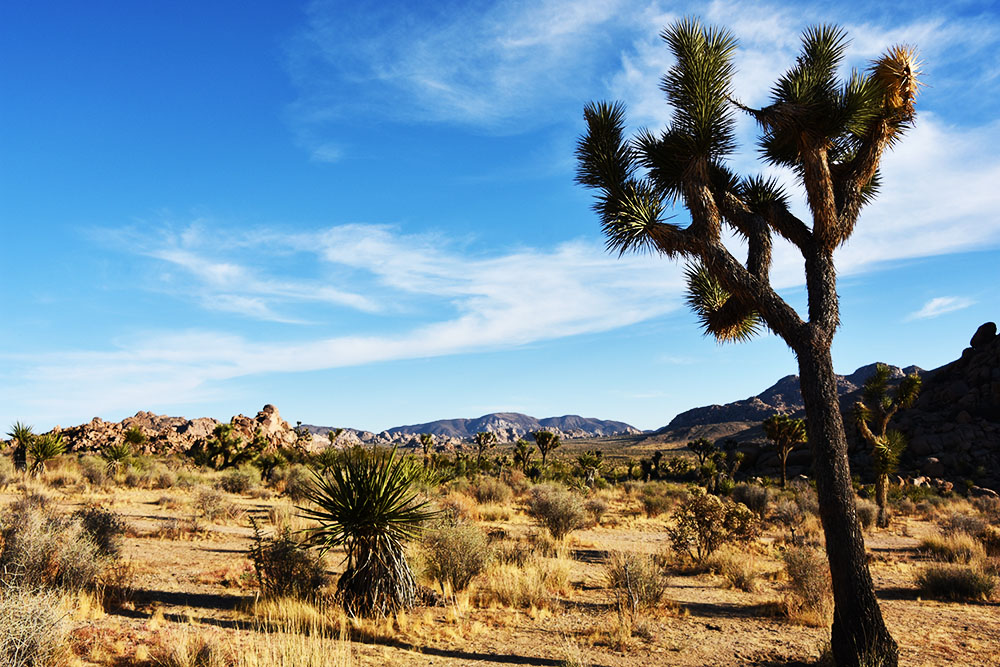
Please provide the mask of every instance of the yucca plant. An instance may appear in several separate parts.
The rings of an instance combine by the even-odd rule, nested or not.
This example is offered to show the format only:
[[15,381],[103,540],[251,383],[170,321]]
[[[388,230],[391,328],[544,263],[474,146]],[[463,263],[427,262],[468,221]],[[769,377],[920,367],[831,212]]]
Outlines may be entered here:
[[40,477],[46,471],[46,463],[57,457],[65,452],[65,444],[62,438],[61,434],[52,434],[50,433],[33,438],[29,443],[27,449],[28,456],[31,458],[32,463],[29,473],[36,477]]
[[131,444],[127,438],[123,441],[110,443],[102,449],[101,456],[105,462],[107,476],[114,476],[130,463],[134,453]]
[[27,468],[27,449],[30,443],[34,440],[36,436],[33,431],[33,427],[17,421],[12,425],[11,430],[8,434],[11,438],[14,445],[12,456],[14,466],[17,471],[24,472]]
[[345,609],[353,615],[381,617],[414,605],[416,588],[413,574],[405,558],[404,543],[418,534],[423,522],[437,514],[427,509],[427,501],[418,500],[413,484],[420,471],[413,463],[398,456],[395,449],[369,452],[359,447],[344,452],[338,465],[331,467],[325,475],[314,474],[314,486],[304,495],[314,506],[299,507],[304,517],[317,521],[319,526],[307,530],[309,542],[325,551],[335,547],[345,547],[347,566],[338,583],[338,591]]

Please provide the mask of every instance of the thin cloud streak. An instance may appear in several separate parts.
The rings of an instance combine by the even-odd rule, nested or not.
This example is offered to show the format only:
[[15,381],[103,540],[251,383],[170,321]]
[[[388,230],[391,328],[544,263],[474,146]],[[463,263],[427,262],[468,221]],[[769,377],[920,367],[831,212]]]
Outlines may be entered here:
[[968,308],[976,303],[973,299],[965,297],[937,297],[927,301],[921,309],[912,313],[905,318],[906,321],[935,318],[945,314]]

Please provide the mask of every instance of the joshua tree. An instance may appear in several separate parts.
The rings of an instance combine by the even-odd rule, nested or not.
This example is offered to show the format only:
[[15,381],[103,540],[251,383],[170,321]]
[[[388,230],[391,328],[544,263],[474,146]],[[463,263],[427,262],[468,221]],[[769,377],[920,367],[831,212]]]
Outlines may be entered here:
[[527,475],[534,453],[534,447],[522,438],[518,438],[515,443],[514,449],[513,460],[515,465],[519,466],[523,473]]
[[14,445],[12,456],[14,466],[16,471],[23,472],[27,471],[27,449],[30,443],[37,437],[33,431],[33,427],[17,421],[12,425],[11,430],[8,434],[11,438]]
[[894,472],[906,443],[903,434],[887,427],[891,418],[899,409],[911,407],[918,395],[921,385],[921,378],[916,373],[903,377],[896,390],[894,396],[890,397],[887,386],[890,375],[889,366],[879,363],[874,374],[863,384],[862,399],[855,404],[855,419],[862,437],[872,448],[872,455],[876,477],[875,497],[879,509],[877,523],[878,527],[887,527],[889,523],[889,512],[887,504],[888,475]]
[[699,438],[687,443],[686,447],[692,451],[698,459],[699,467],[703,467],[712,457],[717,450],[715,444],[711,441],[705,438]]
[[60,434],[48,433],[31,439],[27,448],[27,454],[31,459],[32,463],[29,473],[38,478],[45,472],[47,462],[57,457],[65,452],[65,444]]
[[[771,89],[771,102],[761,109],[748,108],[733,98],[735,38],[726,30],[702,26],[697,20],[686,19],[669,26],[661,35],[677,60],[660,84],[672,108],[673,120],[664,132],[641,131],[633,140],[625,137],[625,110],[620,103],[592,103],[583,111],[588,130],[578,143],[578,182],[598,191],[596,206],[611,250],[621,253],[646,250],[688,259],[688,301],[706,332],[721,341],[746,341],[766,326],[790,346],[797,358],[835,600],[831,647],[837,665],[898,664],[898,648],[885,626],[875,594],[858,523],[830,349],[840,319],[833,251],[850,238],[863,206],[875,198],[881,156],[913,123],[918,71],[914,50],[894,45],[865,72],[853,72],[845,82],[837,77],[849,41],[841,29],[825,25],[806,30],[798,59]],[[802,220],[791,212],[786,193],[775,179],[733,174],[726,160],[736,148],[735,115],[739,109],[751,116],[761,128],[760,151],[769,164],[790,169],[804,188],[811,220]],[[771,245],[775,234],[790,243],[803,256],[809,316],[805,320],[770,286]],[[723,225],[746,244],[745,263],[724,244]],[[667,209],[679,199],[690,214],[688,226],[668,222]]]
[[481,468],[484,455],[490,449],[496,445],[497,438],[495,433],[488,431],[475,433],[474,441],[477,451],[477,461],[476,468],[478,472]]
[[259,452],[256,448],[257,438],[254,439],[255,446],[245,446],[242,437],[236,435],[232,424],[218,424],[213,431],[213,437],[206,442],[198,442],[188,450],[188,455],[192,457],[197,465],[211,467],[219,470],[230,467],[234,467],[253,460]]
[[581,470],[584,474],[584,482],[586,486],[591,487],[594,485],[597,474],[599,473],[603,464],[603,453],[599,450],[587,451],[577,457],[577,462]]
[[329,446],[334,446],[344,431],[343,427],[330,430],[326,433],[329,441]]
[[541,430],[531,434],[534,438],[542,457],[542,467],[544,468],[547,462],[547,457],[549,453],[558,448],[562,444],[558,435],[549,431]]
[[763,421],[762,426],[765,436],[775,443],[781,463],[781,483],[782,489],[787,485],[786,464],[788,455],[796,445],[807,442],[807,434],[804,420],[792,418],[786,415],[776,414]]
[[299,508],[303,515],[318,522],[320,526],[310,530],[310,541],[325,550],[341,546],[345,547],[347,564],[337,586],[345,608],[349,613],[363,616],[385,616],[414,604],[416,587],[413,575],[405,557],[404,543],[418,533],[423,522],[436,514],[426,509],[427,501],[418,501],[412,484],[421,471],[408,461],[397,456],[396,450],[369,452],[359,447],[343,452],[341,463],[323,476],[314,473],[314,486],[305,496],[314,506]]
[[429,464],[429,456],[434,444],[434,436],[430,433],[422,433],[419,437],[423,452],[423,465],[426,469]]

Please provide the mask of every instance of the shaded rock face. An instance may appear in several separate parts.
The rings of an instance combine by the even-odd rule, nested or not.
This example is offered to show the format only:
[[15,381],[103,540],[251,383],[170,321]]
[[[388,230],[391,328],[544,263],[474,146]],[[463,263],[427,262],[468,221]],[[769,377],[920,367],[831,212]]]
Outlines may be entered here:
[[936,370],[925,383],[913,408],[901,414],[895,424],[909,439],[909,447],[903,457],[904,465],[917,469],[942,467],[945,476],[973,480],[983,487],[1000,488],[1000,340],[994,323],[990,322],[980,327],[959,359]]
[[[75,427],[59,430],[67,443],[69,451],[83,452],[100,450],[109,444],[123,442],[126,430],[136,427],[148,438],[138,453],[149,454],[166,454],[186,451],[197,442],[207,440],[220,422],[211,418],[187,419],[183,417],[173,417],[141,411],[119,422],[107,422],[97,417],[89,422]],[[231,420],[235,433],[247,443],[251,443],[259,429],[271,446],[290,446],[296,442],[297,435],[273,405],[266,405],[253,419],[240,414]]]

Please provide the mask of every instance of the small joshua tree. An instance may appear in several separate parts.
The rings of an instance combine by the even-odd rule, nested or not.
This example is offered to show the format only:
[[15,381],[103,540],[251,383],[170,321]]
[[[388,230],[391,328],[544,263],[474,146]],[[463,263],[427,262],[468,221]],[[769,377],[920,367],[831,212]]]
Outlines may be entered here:
[[518,466],[526,476],[533,460],[534,448],[535,447],[522,438],[518,438],[515,443],[513,457],[514,464]]
[[423,453],[423,465],[426,469],[429,465],[429,459],[430,453],[434,445],[434,436],[430,433],[422,433],[419,437]]
[[778,451],[779,458],[781,462],[781,483],[782,489],[787,485],[786,466],[788,456],[795,446],[807,442],[807,436],[805,424],[805,420],[792,418],[786,415],[776,414],[763,421],[762,425],[765,436],[773,442]]
[[888,429],[889,420],[899,409],[911,407],[918,395],[921,385],[921,378],[915,373],[902,378],[893,396],[889,397],[888,384],[890,373],[888,365],[878,363],[874,374],[863,384],[862,399],[854,404],[855,419],[862,437],[872,448],[872,455],[876,477],[875,497],[878,508],[877,526],[885,528],[889,523],[889,513],[887,499],[888,475],[894,472],[906,444],[903,434],[896,430]]
[[542,466],[544,467],[547,463],[547,457],[549,453],[558,448],[562,444],[558,435],[549,431],[541,430],[532,434],[535,440],[542,457]]
[[14,445],[12,456],[15,469],[20,472],[25,472],[27,469],[27,449],[30,443],[37,437],[33,431],[33,427],[17,421],[11,428],[12,429],[8,434],[11,438]]
[[395,449],[371,452],[359,447],[343,452],[341,464],[333,467],[323,476],[314,473],[313,487],[304,495],[314,506],[299,508],[303,516],[318,522],[318,527],[309,529],[309,541],[324,551],[337,547],[345,547],[347,566],[338,583],[338,591],[345,609],[354,615],[382,617],[414,605],[416,588],[414,577],[405,556],[405,542],[418,534],[424,521],[436,514],[426,509],[427,502],[418,500],[412,484],[422,471],[398,455]]
[[219,470],[231,467],[236,467],[244,463],[252,462],[260,452],[257,448],[258,439],[254,438],[254,443],[250,446],[245,446],[243,438],[234,433],[234,428],[232,424],[218,424],[213,431],[213,437],[206,442],[198,442],[188,450],[188,455],[192,457],[196,464],[211,467]]
[[577,457],[577,462],[584,475],[584,482],[586,486],[591,487],[594,485],[597,474],[599,473],[603,464],[603,453],[599,450],[587,451]]
[[484,457],[487,451],[494,447],[497,441],[496,433],[488,431],[475,433],[474,439],[474,443],[477,450],[477,460],[476,467],[477,471],[481,470]]

